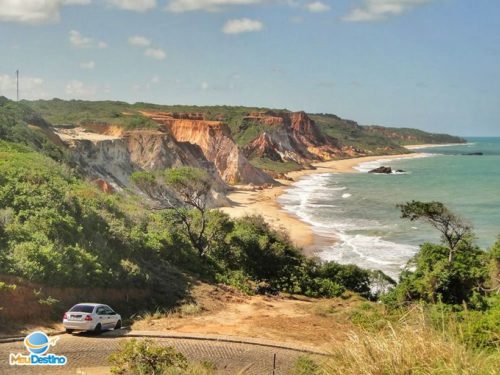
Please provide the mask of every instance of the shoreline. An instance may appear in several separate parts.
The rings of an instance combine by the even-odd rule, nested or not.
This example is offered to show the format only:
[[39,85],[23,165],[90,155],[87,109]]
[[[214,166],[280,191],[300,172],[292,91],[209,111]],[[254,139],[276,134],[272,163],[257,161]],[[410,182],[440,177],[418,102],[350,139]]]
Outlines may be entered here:
[[427,148],[447,147],[456,146],[461,146],[465,145],[470,144],[472,144],[468,142],[466,143],[459,143],[439,144],[422,144],[410,145],[402,146],[405,148],[409,150],[417,150]]
[[277,201],[280,196],[296,182],[303,177],[308,175],[326,173],[362,173],[353,168],[362,163],[374,161],[421,157],[426,154],[418,153],[370,156],[322,162],[311,164],[315,168],[289,172],[285,175],[292,180],[277,180],[282,185],[260,190],[250,189],[246,186],[235,186],[233,191],[226,195],[232,203],[230,206],[223,207],[219,209],[232,217],[237,218],[249,215],[261,215],[269,225],[275,229],[285,231],[295,245],[303,249],[303,253],[307,256],[315,256],[317,248],[324,246],[325,239],[315,234],[312,225],[303,221],[291,213],[285,211]]

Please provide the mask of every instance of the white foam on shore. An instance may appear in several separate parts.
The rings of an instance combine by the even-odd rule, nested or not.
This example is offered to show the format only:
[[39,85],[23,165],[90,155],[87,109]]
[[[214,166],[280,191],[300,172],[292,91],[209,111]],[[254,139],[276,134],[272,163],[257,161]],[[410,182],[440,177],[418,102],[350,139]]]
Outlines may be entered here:
[[381,270],[393,278],[397,279],[401,270],[412,256],[418,251],[418,247],[389,241],[379,236],[371,236],[359,233],[359,231],[383,232],[391,229],[387,226],[373,219],[354,219],[346,217],[343,213],[342,205],[336,205],[335,201],[353,197],[346,186],[336,186],[331,174],[307,175],[297,182],[280,197],[278,201],[286,211],[292,213],[305,222],[309,223],[316,234],[324,238],[331,238],[333,245],[320,249],[319,255],[322,259],[335,261],[344,264],[355,264],[363,268]]
[[409,145],[404,147],[410,150],[415,150],[431,148],[451,147],[454,146],[465,146],[469,147],[476,144],[477,143],[471,142],[467,142],[469,143],[461,143],[441,144],[437,144],[417,145]]
[[[354,169],[360,171],[358,172],[366,173],[383,165],[391,164],[393,161],[413,159],[417,159],[437,156],[441,154],[427,153],[420,153],[422,154],[417,154],[413,156],[403,157],[398,157],[387,159],[378,159],[373,161],[365,162],[361,163],[354,167]],[[405,174],[409,172],[400,173],[402,172],[396,172],[393,174]]]

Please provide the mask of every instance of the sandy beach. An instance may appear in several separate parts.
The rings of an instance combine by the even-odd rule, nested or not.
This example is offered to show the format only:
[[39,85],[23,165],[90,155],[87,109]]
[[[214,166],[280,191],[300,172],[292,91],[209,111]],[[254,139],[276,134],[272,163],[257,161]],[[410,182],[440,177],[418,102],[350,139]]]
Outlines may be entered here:
[[452,143],[448,144],[423,144],[413,145],[409,145],[403,146],[407,149],[410,150],[416,150],[426,148],[446,147],[453,146],[460,146],[465,145],[462,143]]
[[271,226],[277,229],[281,229],[287,231],[291,239],[297,246],[302,247],[307,255],[314,255],[314,250],[320,239],[315,237],[311,226],[293,215],[284,211],[277,202],[277,198],[296,181],[306,175],[322,173],[359,173],[354,167],[361,163],[379,160],[388,160],[398,158],[407,158],[418,157],[423,154],[413,153],[407,154],[383,156],[372,156],[330,161],[313,164],[314,169],[301,170],[288,173],[287,176],[292,180],[277,180],[283,185],[261,190],[252,190],[245,186],[236,186],[234,191],[229,194],[228,198],[233,202],[231,206],[221,208],[222,211],[235,218],[250,215],[262,215]]

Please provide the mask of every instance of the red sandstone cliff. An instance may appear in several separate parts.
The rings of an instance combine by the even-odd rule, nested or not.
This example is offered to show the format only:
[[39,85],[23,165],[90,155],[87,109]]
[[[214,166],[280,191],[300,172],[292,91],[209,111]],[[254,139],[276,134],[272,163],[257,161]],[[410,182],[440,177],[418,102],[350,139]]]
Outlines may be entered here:
[[251,165],[233,140],[229,127],[224,123],[220,121],[212,121],[204,120],[202,115],[196,114],[155,113],[143,113],[161,125],[162,130],[172,135],[177,142],[183,142],[198,146],[207,160],[212,163],[223,180],[228,183],[233,184],[239,183],[260,185],[273,182],[273,179],[265,173]]
[[268,130],[257,137],[244,147],[244,153],[248,158],[265,157],[275,161],[292,161],[303,164],[315,161],[321,161],[339,157],[343,157],[356,155],[357,151],[351,147],[344,147],[334,138],[324,135],[313,121],[309,118],[305,112],[257,112],[245,117],[241,125],[242,129],[256,124],[265,125]]

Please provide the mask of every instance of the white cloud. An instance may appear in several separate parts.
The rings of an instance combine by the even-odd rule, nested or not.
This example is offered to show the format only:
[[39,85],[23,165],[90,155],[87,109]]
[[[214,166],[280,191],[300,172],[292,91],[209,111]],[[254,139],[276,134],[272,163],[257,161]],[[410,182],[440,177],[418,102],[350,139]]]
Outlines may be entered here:
[[326,12],[330,10],[331,8],[331,6],[320,1],[313,1],[315,2],[308,3],[306,6],[306,7],[310,12],[317,13]]
[[201,89],[205,91],[208,90],[209,86],[209,84],[208,83],[204,81],[204,82],[201,83]]
[[357,22],[383,20],[392,16],[400,15],[408,11],[417,6],[430,2],[431,0],[364,0],[363,4],[359,7],[354,8],[350,13],[343,18],[344,21]]
[[82,62],[80,63],[80,67],[83,69],[89,69],[87,70],[94,69],[96,65],[94,61],[89,61],[87,62]]
[[204,11],[208,11],[212,12],[220,10],[227,6],[257,4],[265,2],[269,2],[271,0],[170,0],[170,1],[166,9],[173,12]]
[[157,60],[162,60],[166,58],[166,54],[165,51],[159,48],[149,48],[145,50],[144,54],[145,56],[150,57]]
[[106,43],[102,41],[100,41],[96,43],[93,39],[88,37],[84,37],[79,31],[75,30],[71,30],[69,33],[69,37],[70,43],[74,46],[78,48],[87,48],[96,47],[100,49],[103,49],[107,47]]
[[145,47],[150,46],[152,41],[145,37],[136,35],[137,36],[133,36],[128,39],[129,44],[136,46]]
[[96,88],[94,87],[88,86],[82,82],[78,80],[73,80],[67,83],[65,88],[65,92],[72,98],[86,99],[93,98],[96,92]]
[[154,76],[150,81],[150,83],[154,84],[158,84],[160,82],[160,78],[158,76]]
[[246,18],[240,19],[235,19],[227,21],[223,27],[222,31],[227,34],[236,34],[248,32],[257,32],[263,30],[263,23],[259,21]]
[[52,22],[57,22],[60,18],[60,11],[63,6],[68,5],[88,5],[92,0],[0,0],[0,21],[7,21],[27,23],[36,24]]
[[[47,98],[48,95],[44,87],[44,80],[38,77],[34,77],[24,76],[21,73],[19,81],[20,97],[22,99],[32,99]],[[0,74],[0,94],[14,99],[17,95],[17,80],[14,75],[10,76],[5,74],[3,75]]]
[[87,37],[83,37],[80,32],[79,32],[75,30],[71,30],[69,34],[69,39],[72,45],[79,48],[86,48],[91,46],[92,44],[92,39]]
[[126,10],[143,12],[152,9],[156,7],[156,0],[109,0],[107,2],[116,7]]

